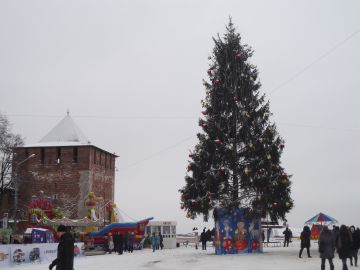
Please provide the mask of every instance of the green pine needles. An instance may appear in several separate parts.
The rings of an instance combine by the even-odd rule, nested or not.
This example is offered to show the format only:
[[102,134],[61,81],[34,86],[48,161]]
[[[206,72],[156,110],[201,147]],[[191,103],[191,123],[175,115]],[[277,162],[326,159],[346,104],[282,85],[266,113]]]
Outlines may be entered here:
[[202,213],[206,221],[209,214],[214,207],[229,208],[244,208],[249,216],[254,215],[264,217],[268,215],[272,220],[285,219],[285,215],[293,206],[293,201],[290,196],[291,188],[290,177],[281,165],[280,158],[284,148],[284,142],[278,133],[275,124],[270,121],[270,115],[269,102],[265,100],[265,95],[259,91],[261,85],[258,80],[258,69],[248,61],[254,52],[249,46],[241,44],[241,37],[235,30],[234,26],[230,20],[223,38],[219,36],[214,40],[215,46],[209,59],[211,63],[208,71],[209,81],[204,81],[206,96],[202,103],[203,110],[199,123],[204,132],[196,134],[199,141],[190,154],[190,158],[185,179],[186,185],[180,190],[181,196],[181,208],[187,212],[187,217],[193,218]]

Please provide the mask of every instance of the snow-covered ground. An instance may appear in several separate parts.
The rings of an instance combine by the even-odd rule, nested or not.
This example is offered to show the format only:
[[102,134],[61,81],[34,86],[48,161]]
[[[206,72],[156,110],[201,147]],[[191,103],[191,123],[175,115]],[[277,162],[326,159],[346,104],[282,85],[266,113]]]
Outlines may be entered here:
[[[299,247],[296,244],[290,248],[274,247],[265,248],[263,254],[229,255],[214,255],[214,251],[210,247],[206,252],[200,249],[196,250],[192,247],[182,247],[177,249],[157,251],[154,253],[149,249],[145,249],[140,251],[136,251],[132,254],[126,253],[122,255],[112,254],[77,258],[75,261],[75,270],[115,270],[124,269],[128,270],[137,269],[149,269],[154,270],[158,269],[165,270],[189,270],[194,269],[199,270],[206,269],[227,270],[236,269],[257,270],[261,269],[270,270],[278,270],[285,269],[298,270],[302,269],[311,270],[316,270],[320,269],[320,259],[315,245],[312,246],[311,251],[312,258],[306,258],[306,249],[302,259],[298,258]],[[35,270],[48,269],[48,263],[14,266],[6,269],[12,269]],[[337,256],[334,261],[335,263],[335,269],[341,269],[341,262]],[[327,264],[326,269],[330,269]]]

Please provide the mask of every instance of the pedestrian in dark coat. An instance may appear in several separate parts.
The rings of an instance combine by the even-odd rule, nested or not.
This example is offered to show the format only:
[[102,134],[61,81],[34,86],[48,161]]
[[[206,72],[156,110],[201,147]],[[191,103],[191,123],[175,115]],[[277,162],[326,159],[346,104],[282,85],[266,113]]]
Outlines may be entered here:
[[163,237],[161,233],[162,232],[159,232],[160,242],[160,246],[161,250],[162,250],[164,246],[163,243]]
[[333,233],[329,230],[327,226],[325,226],[319,237],[318,246],[319,244],[319,250],[321,261],[321,270],[325,270],[325,262],[327,258],[329,261],[330,266],[330,270],[334,270],[334,266],[333,261],[335,249],[335,239]]
[[351,254],[351,246],[352,240],[351,235],[348,229],[345,225],[341,225],[338,240],[336,244],[337,250],[339,257],[342,261],[343,265],[343,270],[348,270],[347,264],[346,262],[347,258],[350,258]]
[[202,244],[202,250],[206,250],[206,243],[207,241],[205,229],[204,227],[203,231],[200,236],[200,240]]
[[125,252],[128,251],[128,245],[127,247],[128,241],[129,232],[125,232],[125,234],[123,236],[123,248]]
[[131,253],[133,252],[133,247],[135,238],[134,236],[134,232],[132,232],[128,235],[127,242],[128,252],[132,252]]
[[114,250],[115,254],[117,252],[118,254],[119,250],[119,232],[115,232],[114,237],[113,235]]
[[353,266],[353,262],[352,258],[354,258],[355,267],[356,265],[357,267],[358,256],[358,252],[360,245],[360,231],[358,228],[356,231],[354,226],[351,226],[350,228],[350,232],[352,237],[351,252],[350,261],[350,265]]
[[124,244],[124,238],[123,234],[120,233],[119,235],[118,242],[118,254],[121,255],[123,254]]
[[302,231],[300,236],[301,240],[301,248],[299,254],[299,258],[301,258],[302,252],[304,248],[306,248],[308,257],[311,258],[310,253],[310,249],[309,251],[310,246],[310,242],[311,234],[310,228],[308,226],[304,226],[303,231]]
[[209,228],[206,232],[206,240],[208,241],[212,241],[212,232]]
[[60,225],[57,230],[58,235],[60,239],[59,238],[59,242],[57,250],[57,258],[49,265],[49,269],[52,270],[53,267],[56,266],[56,270],[73,270],[74,250],[74,240],[72,236],[64,225]]
[[289,230],[288,225],[284,231],[283,230],[284,238],[284,247],[286,246],[288,247],[292,237],[292,233],[290,229]]

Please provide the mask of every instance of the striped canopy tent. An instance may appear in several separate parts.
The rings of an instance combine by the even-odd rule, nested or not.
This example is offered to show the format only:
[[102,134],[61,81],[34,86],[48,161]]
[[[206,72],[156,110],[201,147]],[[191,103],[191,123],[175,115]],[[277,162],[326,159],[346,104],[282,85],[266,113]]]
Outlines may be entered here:
[[320,212],[320,213],[316,215],[304,223],[307,225],[317,224],[318,225],[324,225],[337,224],[338,222],[337,220],[325,214]]
[[337,224],[338,222],[337,220],[327,215],[320,212],[320,213],[316,215],[304,223],[307,225],[312,225],[311,230],[311,238],[314,239],[318,239],[323,226]]

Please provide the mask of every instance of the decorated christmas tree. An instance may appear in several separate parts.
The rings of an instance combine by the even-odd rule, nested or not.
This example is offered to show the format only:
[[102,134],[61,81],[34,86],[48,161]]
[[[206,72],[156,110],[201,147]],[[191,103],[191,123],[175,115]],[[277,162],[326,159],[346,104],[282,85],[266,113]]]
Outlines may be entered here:
[[258,69],[249,61],[254,51],[248,46],[241,43],[241,39],[230,19],[223,39],[219,36],[213,39],[215,44],[212,54],[209,56],[210,64],[208,71],[209,81],[204,81],[206,96],[202,103],[203,111],[199,123],[203,131],[197,134],[198,142],[189,155],[189,162],[185,179],[186,185],[180,190],[181,196],[181,208],[187,212],[187,217],[193,218],[202,213],[206,221],[211,210],[218,207],[227,209],[238,208],[245,209],[247,214],[263,217],[267,215],[273,220],[285,219],[285,214],[293,207],[293,202],[290,196],[290,177],[282,166],[280,160],[284,147],[284,142],[278,133],[275,124],[271,122],[269,103],[260,91],[261,84],[258,80]]

